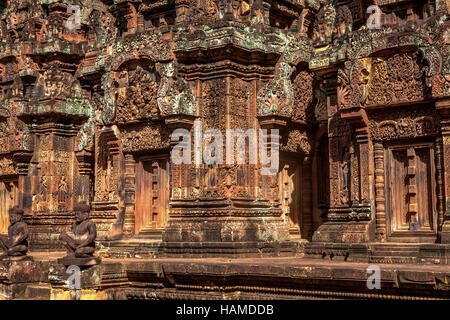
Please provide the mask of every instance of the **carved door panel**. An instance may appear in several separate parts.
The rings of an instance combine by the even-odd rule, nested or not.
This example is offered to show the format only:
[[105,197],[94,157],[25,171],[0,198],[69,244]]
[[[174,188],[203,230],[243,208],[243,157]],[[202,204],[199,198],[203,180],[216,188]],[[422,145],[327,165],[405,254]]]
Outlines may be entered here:
[[302,215],[301,208],[302,210],[301,195],[301,165],[294,161],[283,161],[281,165],[282,170],[280,177],[280,193],[283,213],[285,214],[290,230],[291,237],[296,238],[301,237],[301,221]]
[[9,208],[13,207],[13,206],[18,204],[18,185],[17,180],[8,180],[4,181],[0,181],[0,233],[7,233],[8,228],[9,224],[9,216],[8,212]]
[[407,220],[408,205],[407,196],[407,163],[406,150],[402,149],[400,150],[392,150],[391,172],[392,176],[389,182],[391,198],[390,205],[391,203],[391,231],[409,231],[409,224]]
[[143,160],[139,162],[136,174],[136,229],[137,233],[144,233],[159,230],[164,227],[167,220],[167,209],[169,197],[169,189],[167,163],[167,158],[155,158]]
[[434,155],[432,143],[423,145],[403,146],[396,146],[388,148],[387,153],[386,170],[387,174],[386,185],[387,189],[388,225],[388,236],[395,237],[405,237],[435,236],[437,229],[437,223],[435,187]]

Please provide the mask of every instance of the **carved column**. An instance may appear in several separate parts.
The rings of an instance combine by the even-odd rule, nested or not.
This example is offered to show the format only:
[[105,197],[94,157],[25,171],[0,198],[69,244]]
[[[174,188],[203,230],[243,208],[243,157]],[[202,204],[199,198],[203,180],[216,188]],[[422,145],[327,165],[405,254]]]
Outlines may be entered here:
[[385,242],[386,237],[386,218],[385,195],[385,180],[384,157],[384,149],[382,144],[377,142],[374,146],[375,168],[375,172],[376,206],[376,240]]
[[303,187],[302,194],[302,204],[303,208],[302,212],[303,216],[302,226],[304,231],[304,237],[310,239],[312,235],[313,231],[312,203],[312,159],[310,156],[306,156],[303,161],[302,174],[302,189]]
[[16,165],[17,169],[18,177],[18,183],[19,193],[18,205],[25,210],[31,209],[32,203],[32,198],[31,194],[29,190],[30,182],[30,178],[26,176],[28,176],[30,160],[31,160],[33,153],[31,152],[18,152],[14,154],[14,161]]
[[437,195],[438,203],[438,221],[439,231],[444,221],[445,207],[445,195],[444,184],[445,180],[444,176],[445,172],[443,162],[444,164],[443,149],[443,140],[440,136],[436,140],[436,152],[435,150],[436,156],[435,162],[436,172]]
[[125,214],[123,227],[123,231],[124,235],[129,236],[134,235],[135,231],[135,162],[136,164],[133,154],[125,154],[125,198],[124,202],[125,208]]
[[87,203],[91,203],[91,195],[92,185],[93,161],[94,157],[93,153],[85,150],[84,150],[77,153],[76,156],[78,161],[79,177],[77,192],[76,197],[77,197],[76,202],[84,201]]
[[356,130],[356,141],[358,146],[359,154],[358,158],[359,158],[358,164],[360,177],[359,194],[360,200],[369,200],[369,150],[368,141],[369,143],[367,128],[363,128]]
[[[74,173],[76,162],[76,155],[73,147],[76,136],[79,130],[78,126],[55,122],[34,124],[30,130],[35,137],[34,152],[30,165],[28,175],[21,178],[25,185],[31,191],[25,190],[24,204],[27,207],[31,201],[32,220],[30,242],[31,247],[49,249],[60,248],[61,244],[53,235],[58,234],[68,229],[73,222],[72,210],[76,200],[75,191],[78,187],[78,172]],[[25,161],[23,164],[23,174],[25,174]],[[28,191],[33,199],[29,201]]]

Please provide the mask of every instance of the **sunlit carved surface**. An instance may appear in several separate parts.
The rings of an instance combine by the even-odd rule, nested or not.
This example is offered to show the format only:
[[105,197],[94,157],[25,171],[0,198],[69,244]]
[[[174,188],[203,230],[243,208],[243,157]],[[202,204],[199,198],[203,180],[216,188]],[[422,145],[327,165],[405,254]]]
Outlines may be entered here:
[[[110,267],[111,258],[125,267],[121,272],[111,267],[113,298],[140,298],[150,296],[143,285],[120,290],[130,273],[141,282],[152,258],[251,258],[264,266],[287,256],[314,263],[405,263],[413,269],[427,263],[448,266],[450,255],[450,76],[448,1],[378,1],[380,18],[377,28],[367,22],[369,1],[219,0],[173,1],[133,0],[54,1],[10,0],[0,15],[0,234],[8,233],[10,207],[17,205],[24,210],[24,221],[28,224],[31,255],[57,265],[57,252],[70,242],[76,204],[83,203],[90,205],[89,232],[96,232],[96,240],[82,246],[87,251],[87,273]],[[63,270],[57,268],[41,271],[49,277],[36,280],[54,290],[49,297],[66,297],[63,285],[56,280]],[[188,163],[175,162],[172,154],[180,148],[181,132],[190,138],[182,143]],[[237,275],[252,274],[249,265],[239,264]],[[142,259],[144,265],[128,265],[130,258]],[[172,297],[161,283],[161,297]],[[260,297],[272,290],[266,283]],[[220,262],[210,269],[220,274]],[[47,260],[40,254],[53,251]],[[106,299],[106,293],[99,288],[99,296]],[[85,237],[88,232],[82,230],[76,236]],[[275,282],[279,279],[266,269]],[[0,276],[0,284],[9,282]]]

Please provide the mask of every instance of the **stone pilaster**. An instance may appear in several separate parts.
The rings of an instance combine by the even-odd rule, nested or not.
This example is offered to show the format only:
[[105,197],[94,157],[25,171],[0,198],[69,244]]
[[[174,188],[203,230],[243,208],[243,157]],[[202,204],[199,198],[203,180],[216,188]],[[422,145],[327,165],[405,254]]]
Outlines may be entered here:
[[91,203],[91,193],[93,181],[93,166],[94,156],[92,152],[84,150],[76,153],[76,157],[78,161],[79,179],[78,186],[76,194],[76,202],[83,201],[87,203]]
[[441,117],[441,123],[442,141],[443,143],[442,148],[443,170],[443,182],[444,188],[445,206],[445,210],[442,221],[440,238],[442,243],[450,243],[450,98],[445,100],[439,101],[436,104],[436,108],[440,111]]
[[125,154],[125,198],[124,202],[125,208],[125,213],[123,227],[123,232],[125,236],[130,236],[134,235],[135,231],[135,169],[136,163],[133,154]]

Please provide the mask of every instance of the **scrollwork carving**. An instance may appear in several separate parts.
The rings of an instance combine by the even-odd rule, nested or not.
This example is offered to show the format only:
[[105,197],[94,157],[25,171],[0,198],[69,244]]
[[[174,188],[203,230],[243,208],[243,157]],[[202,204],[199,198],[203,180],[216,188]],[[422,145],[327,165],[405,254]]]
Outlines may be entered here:
[[437,113],[428,105],[421,108],[417,107],[404,111],[395,110],[379,112],[373,115],[369,122],[370,136],[375,141],[388,141],[396,139],[424,137],[437,135],[439,131],[439,124],[438,126],[439,117]]

